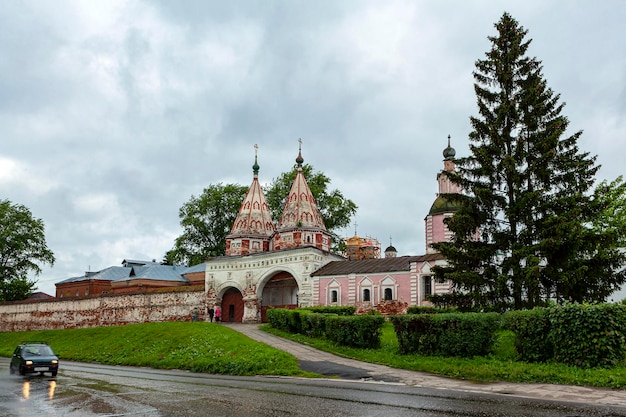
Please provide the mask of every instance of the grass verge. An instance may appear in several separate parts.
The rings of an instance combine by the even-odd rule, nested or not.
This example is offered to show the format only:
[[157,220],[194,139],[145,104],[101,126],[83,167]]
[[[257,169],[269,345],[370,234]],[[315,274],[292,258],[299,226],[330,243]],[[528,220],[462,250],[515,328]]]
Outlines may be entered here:
[[60,358],[66,360],[128,366],[142,366],[165,369],[181,369],[196,372],[236,375],[269,375],[314,376],[300,370],[296,358],[289,354],[254,341],[237,332],[217,324],[201,322],[164,322],[93,328],[0,333],[0,356],[9,357],[20,342],[28,340],[40,340],[48,342]]
[[380,349],[359,349],[339,346],[328,340],[311,338],[298,334],[289,334],[275,329],[267,325],[261,326],[264,331],[299,342],[336,355],[367,362],[381,364],[400,369],[419,371],[482,382],[499,381],[560,384],[626,389],[626,365],[608,369],[599,368],[583,369],[557,363],[537,364],[516,361],[516,354],[513,344],[513,333],[506,331],[500,332],[493,352],[490,356],[473,358],[439,357],[398,354],[398,343],[392,324],[385,323],[381,339],[382,344]]
[[[25,340],[43,340],[49,342],[61,359],[114,365],[139,366],[166,369],[181,369],[196,372],[235,375],[260,375],[315,376],[319,375],[300,371],[296,357],[252,340],[236,331],[217,324],[201,322],[165,322],[94,328],[0,333],[0,356],[10,357],[16,345]],[[583,369],[555,363],[541,364],[530,364],[517,361],[513,345],[513,335],[509,332],[500,333],[494,352],[489,356],[470,359],[397,354],[398,343],[391,323],[386,323],[383,328],[381,349],[358,349],[339,346],[327,340],[285,333],[264,325],[262,330],[341,356],[368,362],[382,364],[401,369],[420,371],[481,382],[500,381],[561,384],[625,389],[626,385],[626,365],[609,369]]]

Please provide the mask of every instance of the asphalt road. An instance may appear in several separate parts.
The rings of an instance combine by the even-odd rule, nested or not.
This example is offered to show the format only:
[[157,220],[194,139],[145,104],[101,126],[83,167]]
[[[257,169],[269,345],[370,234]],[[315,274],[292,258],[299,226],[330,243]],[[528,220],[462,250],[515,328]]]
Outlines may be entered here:
[[332,379],[313,379],[270,377],[233,377],[149,369],[63,362],[58,377],[40,376],[25,377],[8,374],[8,359],[0,358],[0,416],[65,416],[69,417],[114,416],[207,416],[215,417],[274,416],[330,417],[339,416],[403,416],[426,417],[456,416],[505,417],[537,416],[564,417],[626,416],[626,409],[534,400],[508,396],[416,387],[389,382],[369,382]]

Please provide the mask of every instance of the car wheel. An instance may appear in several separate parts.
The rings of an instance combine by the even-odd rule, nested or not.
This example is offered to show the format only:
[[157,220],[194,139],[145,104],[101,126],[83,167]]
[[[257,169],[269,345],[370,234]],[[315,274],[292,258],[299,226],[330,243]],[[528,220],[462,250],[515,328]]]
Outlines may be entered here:
[[57,375],[57,371],[53,371],[52,373],[51,371],[51,376],[54,377],[58,376]]
[[24,376],[26,373],[24,368],[20,366],[20,367],[19,371],[20,375]]

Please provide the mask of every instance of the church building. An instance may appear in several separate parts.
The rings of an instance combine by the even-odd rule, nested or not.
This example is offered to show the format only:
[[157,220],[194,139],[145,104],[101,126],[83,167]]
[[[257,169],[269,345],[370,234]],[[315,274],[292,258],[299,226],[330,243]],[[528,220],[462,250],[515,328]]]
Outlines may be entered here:
[[436,282],[431,272],[433,266],[446,264],[443,256],[432,249],[430,244],[451,238],[443,219],[453,215],[456,209],[442,194],[461,192],[459,187],[449,181],[446,173],[455,170],[454,160],[455,153],[448,136],[448,146],[444,151],[444,169],[437,175],[438,195],[425,219],[426,248],[424,256],[399,256],[392,245],[385,250],[385,257],[380,259],[380,248],[363,246],[363,240],[356,236],[349,241],[345,255],[331,252],[332,237],[326,228],[318,207],[302,171],[303,162],[301,140],[297,159],[297,173],[288,195],[280,221],[274,222],[258,179],[259,167],[256,149],[252,183],[226,240],[226,255],[206,260],[205,281],[207,307],[219,305],[222,310],[222,321],[255,323],[265,321],[265,313],[268,307],[294,308],[300,306],[333,305],[354,305],[361,308],[378,308],[388,303],[399,305],[429,305],[426,296],[450,292],[450,282]]

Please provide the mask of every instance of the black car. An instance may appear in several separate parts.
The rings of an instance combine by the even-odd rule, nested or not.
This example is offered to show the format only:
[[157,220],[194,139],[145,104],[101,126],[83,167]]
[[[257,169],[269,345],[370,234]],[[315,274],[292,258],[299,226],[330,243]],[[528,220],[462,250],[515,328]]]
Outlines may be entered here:
[[43,376],[45,372],[50,372],[53,377],[57,375],[59,360],[49,345],[44,342],[32,341],[34,342],[24,342],[17,346],[12,356],[10,364],[10,374],[18,373],[24,375],[31,373],[39,373]]

